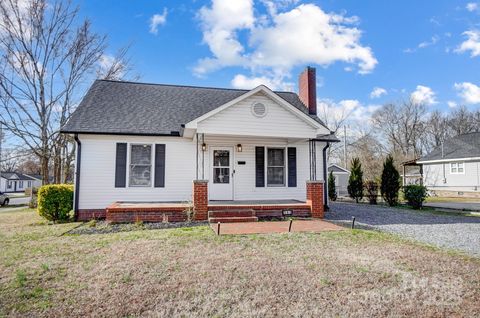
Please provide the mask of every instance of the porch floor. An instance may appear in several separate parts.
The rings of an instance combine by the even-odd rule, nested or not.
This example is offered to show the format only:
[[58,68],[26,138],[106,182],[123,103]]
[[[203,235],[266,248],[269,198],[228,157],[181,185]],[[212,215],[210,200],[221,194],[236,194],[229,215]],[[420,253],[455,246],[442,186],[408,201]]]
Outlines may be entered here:
[[[220,235],[232,235],[255,234],[282,233],[287,233],[289,228],[289,221],[274,221],[270,222],[256,222],[234,223],[222,223],[220,226]],[[291,232],[312,232],[335,231],[345,230],[345,229],[332,223],[320,220],[293,220],[292,225]],[[218,229],[218,224],[210,224],[212,229],[216,234]]]
[[240,200],[232,201],[234,200],[220,201],[210,200],[208,204],[210,205],[208,206],[254,206],[271,205],[278,206],[285,205],[289,205],[287,206],[294,205],[305,204],[305,202],[304,201],[294,200]]

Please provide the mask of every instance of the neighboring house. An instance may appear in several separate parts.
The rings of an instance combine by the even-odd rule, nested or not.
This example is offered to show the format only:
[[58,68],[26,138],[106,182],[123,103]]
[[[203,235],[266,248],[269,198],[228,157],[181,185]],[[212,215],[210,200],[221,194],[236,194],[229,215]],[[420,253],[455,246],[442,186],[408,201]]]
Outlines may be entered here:
[[206,219],[209,211],[231,208],[240,205],[259,214],[289,210],[295,215],[322,216],[326,201],[323,181],[326,177],[326,153],[329,143],[339,141],[316,115],[315,68],[307,68],[299,77],[300,96],[290,92],[275,92],[262,85],[250,90],[197,87],[97,80],[62,130],[75,138],[77,146],[74,210],[78,219],[105,217],[110,221],[161,220],[168,216],[169,221],[183,219],[186,202],[191,201],[197,219]]
[[348,195],[348,189],[347,191],[348,184],[348,180],[351,172],[335,164],[331,164],[328,168],[328,173],[332,172],[334,177],[335,177],[335,184],[337,195],[343,196],[344,195]]
[[434,149],[431,153],[417,161],[417,164],[421,164],[423,169],[423,183],[434,195],[447,196],[465,196],[480,197],[480,132],[460,135],[445,141],[443,145]]
[[0,172],[0,192],[10,193],[19,192],[23,192],[27,189],[33,187],[31,186],[37,187],[39,181],[41,186],[41,180],[36,179],[28,175],[16,172]]

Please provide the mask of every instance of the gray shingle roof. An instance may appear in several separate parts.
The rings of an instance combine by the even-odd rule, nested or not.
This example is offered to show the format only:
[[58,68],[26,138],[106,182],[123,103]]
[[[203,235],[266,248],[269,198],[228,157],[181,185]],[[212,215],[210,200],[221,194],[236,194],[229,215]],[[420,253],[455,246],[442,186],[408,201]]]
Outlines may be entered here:
[[[15,172],[1,172],[0,174],[2,178],[9,180],[25,180],[29,181],[34,180],[33,178],[27,175],[21,173]],[[19,178],[18,179],[16,178],[15,177],[15,176]]]
[[462,134],[447,140],[444,143],[443,152],[444,154],[442,158],[442,146],[436,148],[430,153],[419,160],[420,161],[438,160],[445,159],[454,159],[465,158],[480,157],[480,132],[475,132],[477,133]]
[[[142,135],[168,135],[182,132],[181,126],[248,92],[248,90],[228,89],[139,83],[102,80],[96,80],[66,125],[62,128],[62,132],[69,133],[135,134]],[[321,124],[324,125],[317,116],[309,115],[307,109],[296,94],[291,92],[274,92],[279,96]]]

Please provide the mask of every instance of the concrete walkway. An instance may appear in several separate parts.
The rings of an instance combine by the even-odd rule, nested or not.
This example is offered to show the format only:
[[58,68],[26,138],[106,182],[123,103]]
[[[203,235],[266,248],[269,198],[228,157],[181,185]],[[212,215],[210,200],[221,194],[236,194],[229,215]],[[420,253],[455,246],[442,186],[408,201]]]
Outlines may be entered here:
[[[274,221],[270,222],[254,222],[232,223],[220,223],[220,235],[233,234],[257,234],[280,233],[288,233],[290,221]],[[343,230],[344,228],[328,222],[320,220],[293,220],[292,225],[291,232],[311,232],[334,231]],[[211,227],[216,234],[218,230],[218,224],[211,224]]]

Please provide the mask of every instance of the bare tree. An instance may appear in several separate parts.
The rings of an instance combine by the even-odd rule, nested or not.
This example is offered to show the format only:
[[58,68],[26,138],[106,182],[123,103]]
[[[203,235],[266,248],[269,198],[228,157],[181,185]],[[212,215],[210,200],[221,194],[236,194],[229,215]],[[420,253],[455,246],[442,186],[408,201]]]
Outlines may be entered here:
[[[39,159],[44,183],[48,183],[50,162],[53,157],[53,171],[56,182],[61,182],[61,170],[68,170],[64,166],[70,167],[74,150],[70,137],[59,133],[60,128],[66,123],[83,94],[85,82],[94,77],[96,68],[104,55],[106,44],[106,37],[93,32],[89,20],[79,21],[77,8],[72,7],[70,1],[52,0],[54,1],[38,0],[21,1],[17,0],[2,0],[0,7],[0,120],[12,134],[19,138]],[[119,60],[126,57],[126,49],[120,51],[119,56],[105,76],[117,77],[129,67]]]
[[449,129],[449,124],[447,116],[436,110],[431,113],[426,122],[425,130],[426,136],[424,140],[424,146],[428,153],[434,148],[440,146],[447,138],[451,136],[451,133]]
[[461,106],[453,111],[448,118],[448,125],[452,132],[454,136],[471,132],[478,131],[479,127],[478,126],[478,121],[476,124],[475,113],[469,111],[466,106]]
[[425,105],[416,103],[412,101],[405,101],[401,103],[391,104],[385,105],[374,113],[372,117],[372,121],[375,128],[383,134],[385,141],[391,148],[389,152],[399,154],[403,157],[400,161],[406,158],[411,159],[422,155],[422,145],[421,140],[424,134],[425,125],[424,120],[426,112]]

